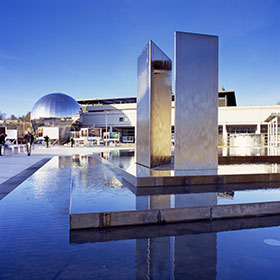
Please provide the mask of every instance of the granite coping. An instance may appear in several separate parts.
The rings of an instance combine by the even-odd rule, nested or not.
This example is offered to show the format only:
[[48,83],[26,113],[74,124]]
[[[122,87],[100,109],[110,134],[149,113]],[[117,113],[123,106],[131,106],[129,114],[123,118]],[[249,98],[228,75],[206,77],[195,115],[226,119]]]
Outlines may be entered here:
[[225,164],[232,164],[251,163],[280,163],[280,156],[274,155],[270,156],[219,156],[218,159],[218,164],[222,165]]
[[167,236],[177,236],[189,234],[213,233],[228,231],[248,229],[279,226],[280,224],[280,215],[272,215],[268,216],[262,216],[241,218],[223,219],[218,219],[203,221],[194,221],[183,223],[157,224],[149,225],[143,225],[120,227],[102,228],[94,229],[70,230],[70,243],[74,244],[78,244],[100,242],[105,242],[115,240],[123,240],[145,238],[151,238]]
[[220,205],[201,207],[177,208],[128,211],[105,212],[95,213],[88,213],[70,214],[70,230],[96,228],[105,228],[129,226],[155,224],[159,224],[178,223],[195,221],[236,218],[253,217],[269,215],[275,215],[280,214],[280,201],[272,202],[250,203],[240,204]]
[[19,185],[29,177],[33,174],[40,168],[48,162],[51,158],[43,158],[29,167],[25,169],[16,175],[8,179],[2,183],[0,185],[0,200],[2,199],[12,191]]
[[[210,175],[176,176],[159,176],[137,177],[96,154],[93,154],[95,158],[104,164],[118,174],[122,176],[123,179],[135,187],[139,188],[158,187],[173,187],[184,186],[207,185],[216,185],[252,183],[269,183],[280,182],[280,173],[260,173],[238,174],[228,174]],[[276,156],[272,156],[273,158]]]

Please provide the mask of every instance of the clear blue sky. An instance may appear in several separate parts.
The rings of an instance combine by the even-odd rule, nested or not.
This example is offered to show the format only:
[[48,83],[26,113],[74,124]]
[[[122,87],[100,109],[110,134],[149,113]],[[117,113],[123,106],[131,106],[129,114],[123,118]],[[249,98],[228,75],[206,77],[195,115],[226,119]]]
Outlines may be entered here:
[[137,57],[150,38],[173,60],[174,46],[174,31],[180,31],[219,35],[219,89],[223,84],[226,89],[232,89],[236,91],[238,105],[270,105],[280,102],[280,0],[274,0],[192,0],[53,0],[0,0],[0,111],[9,114],[22,115],[31,110],[35,102],[43,95],[54,92],[61,92],[71,95],[74,99],[128,96],[136,96],[136,65]]

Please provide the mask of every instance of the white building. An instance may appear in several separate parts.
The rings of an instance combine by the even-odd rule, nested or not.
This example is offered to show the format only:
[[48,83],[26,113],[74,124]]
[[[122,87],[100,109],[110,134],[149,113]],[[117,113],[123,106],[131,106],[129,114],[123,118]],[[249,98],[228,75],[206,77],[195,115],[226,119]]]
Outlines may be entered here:
[[[271,114],[280,114],[280,105],[264,106],[248,106],[240,107],[236,106],[235,94],[234,91],[219,91],[219,97],[218,120],[219,132],[219,145],[226,145],[235,146],[238,142],[240,137],[245,138],[248,145],[267,145],[268,124],[267,120]],[[90,99],[76,100],[82,107],[83,112],[80,120],[83,127],[93,127],[102,128],[104,133],[104,131],[119,132],[121,137],[121,141],[125,142],[129,139],[135,139],[136,113],[137,104],[136,103],[136,97],[126,97],[124,98]],[[172,126],[172,132],[174,127],[174,107],[175,103],[173,100],[172,105],[172,114],[171,118]]]

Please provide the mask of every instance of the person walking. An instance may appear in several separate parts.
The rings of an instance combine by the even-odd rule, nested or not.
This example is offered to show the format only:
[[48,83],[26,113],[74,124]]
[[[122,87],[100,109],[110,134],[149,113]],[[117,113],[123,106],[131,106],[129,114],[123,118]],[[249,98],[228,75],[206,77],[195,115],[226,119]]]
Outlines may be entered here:
[[0,134],[0,156],[2,156],[2,147],[4,147],[5,143],[5,139],[7,135],[3,132]]
[[71,146],[72,148],[74,144],[74,138],[72,137],[70,138]]
[[49,148],[49,141],[50,139],[47,134],[44,138],[44,140],[46,144],[46,148]]
[[27,155],[30,156],[31,154],[31,146],[34,140],[34,137],[30,132],[29,130],[25,136],[24,136],[26,144],[27,150]]

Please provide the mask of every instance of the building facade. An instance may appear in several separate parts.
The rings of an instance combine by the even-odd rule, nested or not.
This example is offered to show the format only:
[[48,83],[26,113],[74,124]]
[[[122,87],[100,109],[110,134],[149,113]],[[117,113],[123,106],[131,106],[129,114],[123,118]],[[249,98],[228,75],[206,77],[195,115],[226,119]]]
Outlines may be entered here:
[[[250,146],[268,145],[268,124],[267,119],[271,114],[280,113],[280,105],[262,106],[236,106],[235,91],[219,91],[219,97],[218,102],[219,106],[218,111],[218,144],[224,146],[239,146],[242,137],[243,144]],[[103,132],[107,131],[120,133],[120,138],[121,142],[135,142],[136,112],[137,108],[136,97],[128,97],[126,98],[90,99],[76,100],[81,105],[83,113],[81,115],[80,121],[83,127],[92,127],[101,128]],[[173,96],[171,117],[172,133],[174,131],[175,103]]]

